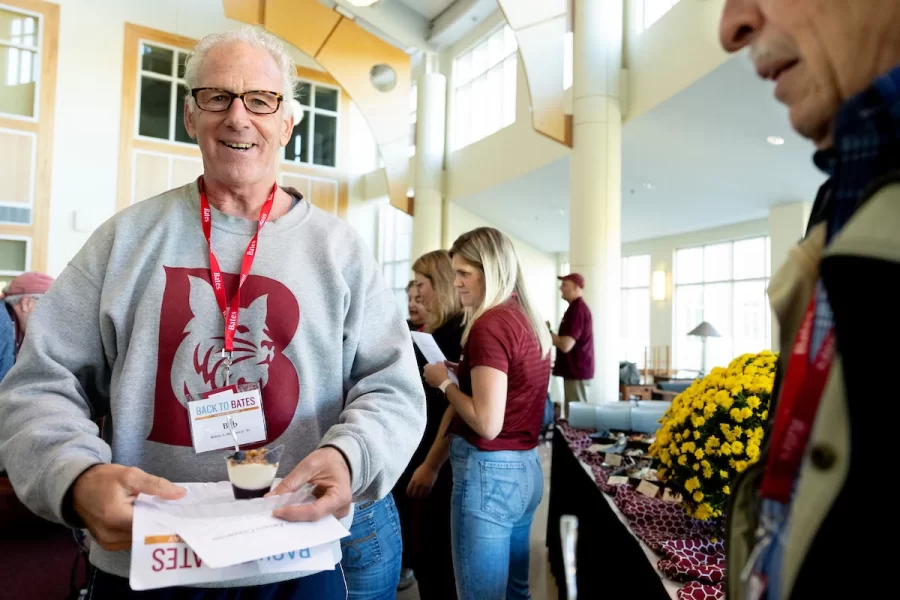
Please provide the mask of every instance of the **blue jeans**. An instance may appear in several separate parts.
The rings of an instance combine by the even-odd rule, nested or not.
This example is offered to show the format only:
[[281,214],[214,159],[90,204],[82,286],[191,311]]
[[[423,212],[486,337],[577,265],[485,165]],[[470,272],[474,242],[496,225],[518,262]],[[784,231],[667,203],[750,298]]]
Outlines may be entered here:
[[402,541],[398,515],[393,496],[389,494],[384,499],[372,502],[366,502],[356,506],[349,537],[341,541],[343,556],[341,563],[344,569],[350,600],[394,600],[400,576],[402,557]]
[[536,449],[525,451],[481,451],[461,437],[454,437],[451,443],[450,459],[453,471],[453,490],[451,502],[451,527],[453,559],[459,600],[511,600],[530,599],[529,580],[530,531],[534,514],[543,493],[543,477],[541,465]]

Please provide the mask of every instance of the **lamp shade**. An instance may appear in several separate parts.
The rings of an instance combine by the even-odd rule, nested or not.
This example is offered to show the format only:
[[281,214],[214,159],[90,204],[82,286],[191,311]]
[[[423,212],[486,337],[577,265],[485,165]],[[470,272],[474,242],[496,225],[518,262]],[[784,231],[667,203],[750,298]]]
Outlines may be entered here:
[[721,337],[718,331],[708,322],[704,321],[686,335],[692,336],[703,337]]

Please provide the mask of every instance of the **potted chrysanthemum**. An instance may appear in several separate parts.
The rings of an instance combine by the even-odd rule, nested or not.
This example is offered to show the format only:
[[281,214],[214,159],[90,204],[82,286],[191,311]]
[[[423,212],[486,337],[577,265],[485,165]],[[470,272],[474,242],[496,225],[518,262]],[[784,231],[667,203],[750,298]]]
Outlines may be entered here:
[[700,520],[721,517],[728,503],[733,478],[759,459],[774,380],[777,356],[768,350],[757,354],[745,354],[735,359],[725,368],[714,368],[710,374],[696,381],[680,395],[676,396],[661,420],[662,425],[649,451],[660,463],[658,474],[670,487],[681,493],[684,507],[691,516]]

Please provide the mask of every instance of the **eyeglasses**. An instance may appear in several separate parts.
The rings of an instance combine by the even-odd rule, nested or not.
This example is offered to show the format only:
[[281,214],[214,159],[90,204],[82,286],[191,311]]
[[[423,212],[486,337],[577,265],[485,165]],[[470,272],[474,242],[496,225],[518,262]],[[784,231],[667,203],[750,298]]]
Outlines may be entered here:
[[244,104],[247,110],[255,114],[271,114],[276,112],[280,106],[284,98],[282,94],[263,90],[250,91],[239,94],[215,88],[195,88],[191,90],[191,94],[200,109],[211,112],[223,112],[228,110],[235,98],[240,98]]

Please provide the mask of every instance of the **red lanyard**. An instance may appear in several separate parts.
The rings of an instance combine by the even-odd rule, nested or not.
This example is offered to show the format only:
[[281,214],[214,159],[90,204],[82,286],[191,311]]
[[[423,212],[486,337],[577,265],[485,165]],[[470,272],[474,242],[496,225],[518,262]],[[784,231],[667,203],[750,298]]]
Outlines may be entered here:
[[772,438],[767,465],[761,487],[761,496],[786,504],[790,501],[793,484],[801,463],[830,370],[835,350],[834,329],[830,327],[814,360],[810,363],[809,356],[816,304],[814,296],[811,300],[793,348],[781,394],[772,433]]
[[200,198],[200,213],[203,231],[209,248],[209,259],[212,281],[217,301],[225,319],[224,346],[224,353],[233,353],[234,339],[238,322],[241,288],[250,272],[255,257],[259,233],[268,219],[272,209],[278,184],[274,184],[272,190],[259,215],[257,232],[250,241],[247,247],[242,261],[239,282],[230,304],[226,302],[222,273],[212,248],[211,239],[211,229],[212,217],[210,205],[206,197],[202,175],[199,180]]

